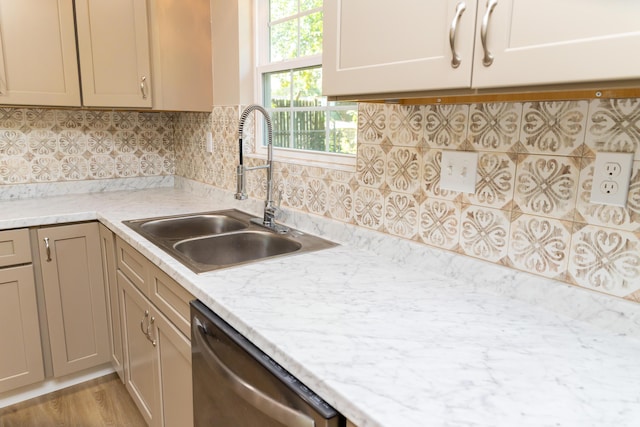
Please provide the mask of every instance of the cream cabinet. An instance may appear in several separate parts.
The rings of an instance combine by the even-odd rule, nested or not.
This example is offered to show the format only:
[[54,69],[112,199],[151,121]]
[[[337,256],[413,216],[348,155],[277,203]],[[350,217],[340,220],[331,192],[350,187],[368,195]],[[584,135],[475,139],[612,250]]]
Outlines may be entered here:
[[125,367],[125,385],[149,426],[184,427],[193,426],[191,364],[189,301],[194,297],[126,243],[117,237],[117,282],[119,287]]
[[103,276],[106,292],[107,315],[112,365],[120,378],[124,383],[124,374],[123,345],[121,327],[120,304],[119,293],[116,275],[116,265],[115,236],[108,228],[101,224],[99,224],[99,231],[102,261],[102,268]]
[[0,0],[0,104],[81,106],[75,34],[73,0]]
[[31,256],[28,229],[0,231],[0,326],[0,385],[0,393],[44,380],[44,369],[34,277],[31,261]]
[[43,282],[45,303],[54,376],[59,377],[103,364],[110,360],[110,356],[105,289],[103,280],[98,222],[41,228],[37,230],[39,245],[39,258]]
[[151,70],[147,18],[148,14],[146,1],[142,0],[75,0],[76,19],[81,77],[83,105],[91,107],[152,107],[152,99],[150,88]]
[[640,44],[640,3],[568,0],[560,2],[549,0],[533,2],[525,0],[469,0],[439,1],[401,0],[390,2],[379,0],[324,0],[323,93],[330,96],[343,96],[363,94],[417,92],[458,89],[492,88],[640,79],[640,58],[633,53]]

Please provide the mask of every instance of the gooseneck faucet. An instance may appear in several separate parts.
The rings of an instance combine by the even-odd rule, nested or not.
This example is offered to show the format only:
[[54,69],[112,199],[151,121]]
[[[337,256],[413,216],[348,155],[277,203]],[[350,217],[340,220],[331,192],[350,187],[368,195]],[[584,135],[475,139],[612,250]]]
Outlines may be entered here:
[[[272,125],[271,118],[268,112],[260,105],[253,104],[245,108],[240,117],[238,133],[239,139],[239,163],[237,167],[237,190],[235,196],[236,200],[243,200],[247,199],[246,184],[246,172],[261,169],[266,169],[267,175],[267,184],[265,206],[263,219],[261,225],[279,233],[283,233],[288,230],[286,227],[276,224],[275,217],[278,209],[273,200],[273,158]],[[267,157],[267,163],[262,165],[251,167],[245,166],[243,162],[243,131],[247,117],[254,111],[259,111],[263,115],[267,125],[268,138]]]

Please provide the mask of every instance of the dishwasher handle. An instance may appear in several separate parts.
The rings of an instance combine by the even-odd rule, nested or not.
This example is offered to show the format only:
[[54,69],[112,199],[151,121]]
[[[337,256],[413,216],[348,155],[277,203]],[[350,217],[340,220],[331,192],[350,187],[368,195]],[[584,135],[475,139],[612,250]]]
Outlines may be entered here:
[[311,418],[302,413],[292,409],[274,399],[241,378],[222,362],[213,349],[205,340],[205,336],[210,335],[205,326],[199,321],[197,317],[192,318],[192,327],[197,346],[201,348],[205,354],[204,358],[212,369],[228,381],[233,391],[242,398],[254,407],[273,419],[285,425],[293,427],[315,427],[315,421]]

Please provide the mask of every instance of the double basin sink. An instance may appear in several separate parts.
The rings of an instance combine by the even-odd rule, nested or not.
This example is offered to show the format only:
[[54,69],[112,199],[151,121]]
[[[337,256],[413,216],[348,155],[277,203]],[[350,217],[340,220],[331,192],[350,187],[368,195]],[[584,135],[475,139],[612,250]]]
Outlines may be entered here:
[[285,232],[276,233],[252,221],[254,217],[241,211],[233,209],[210,212],[126,221],[123,223],[152,242],[195,272],[200,273],[275,257],[315,251],[335,246],[332,242],[291,229]]

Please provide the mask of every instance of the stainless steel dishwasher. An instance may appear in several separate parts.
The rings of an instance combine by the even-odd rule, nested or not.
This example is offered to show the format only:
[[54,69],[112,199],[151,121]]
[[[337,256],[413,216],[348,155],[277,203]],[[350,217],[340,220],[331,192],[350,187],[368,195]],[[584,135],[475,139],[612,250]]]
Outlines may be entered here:
[[192,336],[192,368],[195,427],[342,427],[347,423],[340,414],[199,301],[192,301],[191,306]]

